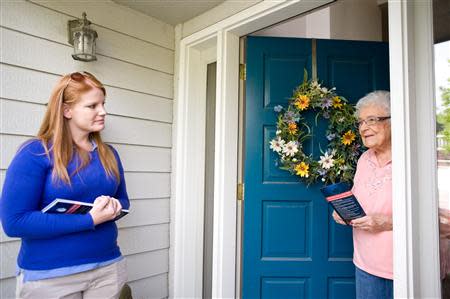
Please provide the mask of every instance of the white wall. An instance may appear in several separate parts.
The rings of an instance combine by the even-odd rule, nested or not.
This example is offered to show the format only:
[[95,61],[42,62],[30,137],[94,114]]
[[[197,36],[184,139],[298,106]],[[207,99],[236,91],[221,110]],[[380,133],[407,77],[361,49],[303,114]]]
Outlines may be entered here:
[[338,1],[330,7],[331,11],[331,38],[334,39],[355,40],[378,41],[382,40],[381,10],[378,7],[377,0],[341,0],[343,1]]
[[[78,70],[85,70],[94,74],[106,85],[108,118],[103,138],[118,150],[121,156],[132,206],[130,215],[119,221],[119,244],[128,261],[128,275],[134,298],[163,298],[168,296],[169,204],[170,192],[172,115],[174,46],[174,28],[171,26],[108,1],[14,1],[1,1],[1,55],[0,66],[1,70],[0,99],[1,119],[0,128],[1,156],[0,163],[1,187],[5,172],[18,146],[27,139],[36,134],[45,109],[45,104],[52,88],[60,75]],[[86,63],[74,61],[71,57],[72,49],[67,42],[67,20],[81,17],[83,10],[94,24],[93,28],[98,32],[98,61]],[[7,237],[0,228],[0,251],[1,257],[0,280],[0,298],[14,298],[15,280],[14,276],[15,262],[20,243],[18,239]]]
[[293,37],[327,39],[358,40],[373,41],[382,41],[381,11],[378,7],[377,0],[338,0],[329,6],[307,14],[298,17],[257,32],[251,35],[261,36]]
[[259,31],[251,35],[256,36],[291,37],[316,38],[329,39],[331,34],[330,23],[330,7],[325,7],[314,12],[303,15],[284,22]]

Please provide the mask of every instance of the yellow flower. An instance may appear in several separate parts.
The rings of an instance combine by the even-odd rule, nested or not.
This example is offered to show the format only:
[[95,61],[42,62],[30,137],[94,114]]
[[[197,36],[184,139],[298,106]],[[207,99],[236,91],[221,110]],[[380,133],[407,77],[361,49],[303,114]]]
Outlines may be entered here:
[[297,133],[297,127],[296,123],[289,123],[288,126],[289,133],[292,134],[292,135]]
[[295,168],[296,174],[302,177],[308,177],[309,175],[309,165],[303,162],[300,163],[295,166]]
[[343,104],[340,98],[341,97],[336,96],[334,98],[333,96],[332,102],[333,100],[333,104],[332,104],[334,108],[340,108],[344,105]]
[[294,104],[299,110],[304,110],[308,108],[310,101],[309,97],[305,95],[299,95],[296,100]]
[[350,130],[349,129],[342,137],[342,143],[345,145],[350,145],[355,139],[356,135]]

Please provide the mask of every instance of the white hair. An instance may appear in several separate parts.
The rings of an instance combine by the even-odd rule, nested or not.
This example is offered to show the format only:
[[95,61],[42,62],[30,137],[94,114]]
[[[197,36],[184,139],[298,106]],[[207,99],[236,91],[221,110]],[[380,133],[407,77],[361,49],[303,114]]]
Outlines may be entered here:
[[364,108],[368,106],[378,106],[383,108],[387,114],[388,115],[390,115],[390,92],[381,90],[377,90],[379,91],[374,91],[368,94],[359,100],[356,105],[356,113],[355,111],[356,116],[359,116],[359,114],[362,108]]

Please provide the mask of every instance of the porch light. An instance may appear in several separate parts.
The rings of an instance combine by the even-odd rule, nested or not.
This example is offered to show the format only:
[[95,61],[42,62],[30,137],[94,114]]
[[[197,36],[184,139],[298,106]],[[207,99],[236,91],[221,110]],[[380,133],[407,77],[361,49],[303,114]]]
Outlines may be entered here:
[[68,28],[69,42],[72,46],[73,44],[74,52],[72,55],[73,59],[88,62],[97,60],[95,53],[96,49],[96,39],[98,35],[96,31],[90,28],[91,23],[87,18],[84,11],[81,19],[72,20],[68,21]]

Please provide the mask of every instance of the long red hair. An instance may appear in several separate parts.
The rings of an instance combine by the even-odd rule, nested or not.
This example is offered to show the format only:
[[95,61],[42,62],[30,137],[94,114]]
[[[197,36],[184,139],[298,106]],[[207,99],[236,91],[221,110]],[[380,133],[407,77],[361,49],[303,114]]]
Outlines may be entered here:
[[[77,167],[75,172],[85,166],[89,161],[90,157],[89,153],[75,145],[66,119],[63,114],[64,104],[71,106],[77,102],[83,94],[93,88],[100,88],[106,97],[106,91],[102,83],[90,73],[85,72],[81,73],[77,72],[62,77],[55,86],[50,97],[45,115],[37,135],[37,138],[41,141],[48,156],[52,153],[54,164],[53,162],[52,179],[59,179],[69,184],[71,174],[68,173],[67,167],[73,156],[74,151],[79,155],[81,163]],[[106,173],[110,177],[114,176],[118,181],[120,178],[117,161],[110,147],[103,142],[99,132],[91,132],[90,137],[97,145],[100,160]]]

